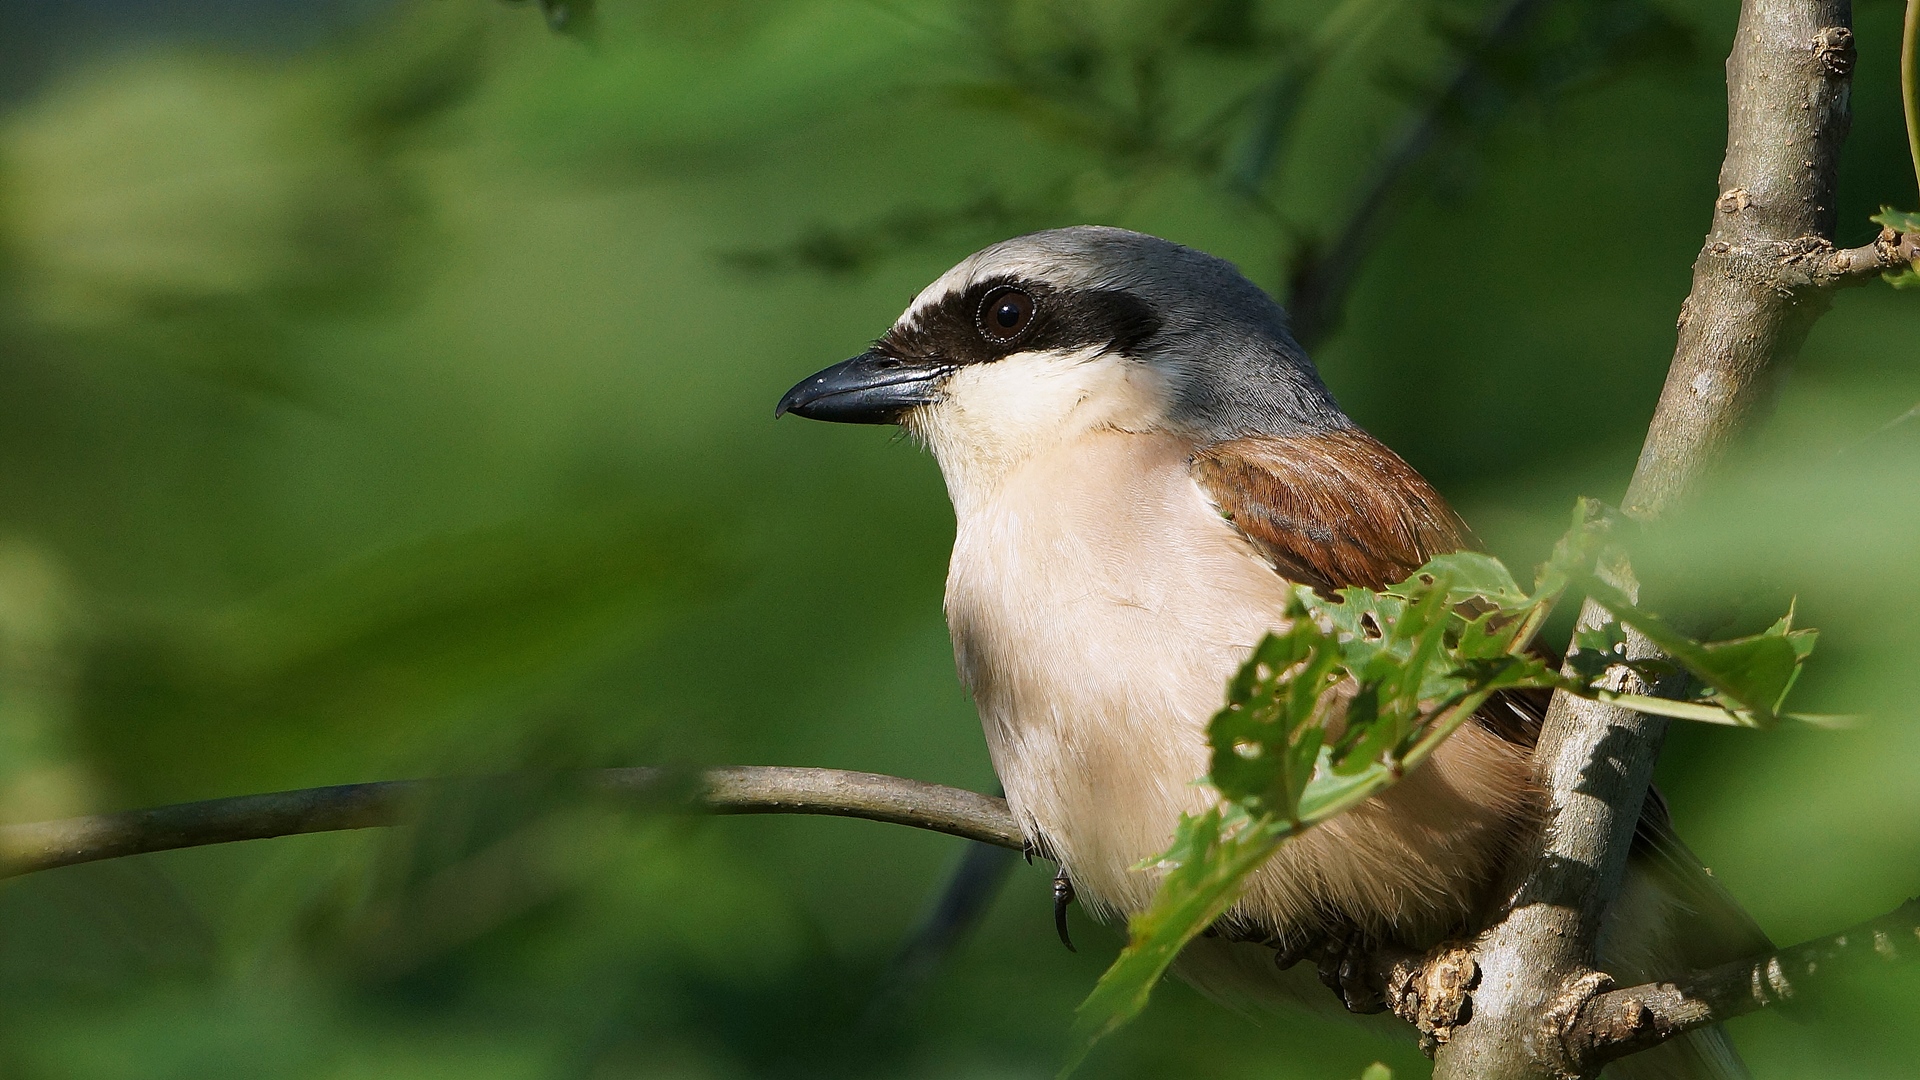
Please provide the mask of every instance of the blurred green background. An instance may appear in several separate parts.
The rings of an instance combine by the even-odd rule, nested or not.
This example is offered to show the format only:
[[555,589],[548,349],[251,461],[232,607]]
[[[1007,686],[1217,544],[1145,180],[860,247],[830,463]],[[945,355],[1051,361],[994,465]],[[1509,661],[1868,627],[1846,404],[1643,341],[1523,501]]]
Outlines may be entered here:
[[[1091,220],[1149,230],[1226,256],[1280,294],[1329,249],[1377,161],[1425,109],[1437,132],[1371,220],[1344,318],[1315,342],[1322,373],[1351,413],[1435,480],[1498,553],[1522,567],[1542,557],[1578,493],[1618,498],[1660,387],[1722,150],[1730,1],[1549,0],[1485,56],[1472,35],[1508,5],[1410,0],[1347,3],[979,0],[608,0],[558,35],[530,8],[481,1],[0,4],[0,820],[17,821],[279,788],[431,774],[526,776],[448,791],[405,830],[272,840],[66,869],[0,884],[0,1074],[5,1077],[1050,1077],[1072,1012],[1118,943],[1077,916],[1078,955],[1053,941],[1045,866],[1018,867],[985,921],[923,990],[876,1007],[883,972],[963,848],[946,838],[852,820],[654,818],[580,794],[569,771],[618,764],[778,763],[871,769],[983,789],[993,784],[975,717],[955,680],[939,602],[952,518],[933,463],[887,431],[770,420],[773,402],[798,377],[860,350],[924,283],[977,246],[1031,228]],[[1826,631],[1798,706],[1867,716],[1852,732],[1679,730],[1661,772],[1683,834],[1783,943],[1877,915],[1920,887],[1920,419],[1917,300],[1879,285],[1839,296],[1779,395],[1777,414],[1699,509],[1646,556],[1654,594],[1737,621],[1797,596],[1803,621]],[[1249,1023],[1172,984],[1087,1066],[1092,1077],[1351,1078],[1373,1059],[1425,1076],[1412,1048],[1305,1018]],[[1759,1077],[1907,1077],[1920,1070],[1920,979],[1868,979],[1827,1007],[1733,1025]],[[1863,243],[1878,205],[1914,203],[1895,89],[1898,3],[1861,0],[1855,124],[1840,192],[1843,243]],[[1466,55],[1484,72],[1465,94],[1440,96]]]

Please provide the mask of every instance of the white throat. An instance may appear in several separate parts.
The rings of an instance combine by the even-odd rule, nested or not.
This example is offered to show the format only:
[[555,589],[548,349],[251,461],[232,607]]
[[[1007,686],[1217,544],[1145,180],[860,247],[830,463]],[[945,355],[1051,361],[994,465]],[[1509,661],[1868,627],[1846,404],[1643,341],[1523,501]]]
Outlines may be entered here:
[[904,426],[927,445],[940,465],[957,515],[962,519],[995,493],[1018,466],[1054,448],[1097,430],[1144,432],[1159,426],[1167,396],[1164,378],[1146,363],[1091,347],[1070,352],[1040,351],[1016,353],[993,362],[962,367],[947,380],[940,402],[915,410]]

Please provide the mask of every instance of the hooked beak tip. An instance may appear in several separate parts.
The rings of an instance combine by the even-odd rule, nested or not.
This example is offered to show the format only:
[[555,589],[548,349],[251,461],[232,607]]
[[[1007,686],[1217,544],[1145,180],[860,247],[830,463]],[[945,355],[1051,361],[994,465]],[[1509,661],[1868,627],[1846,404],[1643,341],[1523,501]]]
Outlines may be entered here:
[[913,409],[933,401],[946,370],[936,366],[906,363],[870,352],[815,373],[789,389],[776,406],[775,420],[790,412],[811,419],[848,423],[894,423]]

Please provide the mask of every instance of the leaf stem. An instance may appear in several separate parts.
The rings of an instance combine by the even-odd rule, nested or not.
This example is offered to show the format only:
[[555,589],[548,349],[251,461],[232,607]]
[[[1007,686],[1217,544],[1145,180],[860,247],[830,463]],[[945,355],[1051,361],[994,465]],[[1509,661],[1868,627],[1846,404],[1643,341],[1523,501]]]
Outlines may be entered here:
[[1903,108],[1910,153],[1915,172],[1916,184],[1920,188],[1920,0],[1907,0],[1903,27],[1900,65]]

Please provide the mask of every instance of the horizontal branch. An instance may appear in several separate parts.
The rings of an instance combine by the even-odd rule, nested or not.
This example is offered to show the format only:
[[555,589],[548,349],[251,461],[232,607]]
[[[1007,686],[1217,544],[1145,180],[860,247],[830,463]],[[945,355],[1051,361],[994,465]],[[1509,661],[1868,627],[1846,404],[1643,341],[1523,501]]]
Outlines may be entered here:
[[[1840,250],[1819,236],[1803,236],[1788,240],[1715,241],[1702,250],[1701,262],[1729,278],[1764,288],[1782,297],[1869,282],[1886,272],[1906,269],[1920,261],[1920,235],[1905,235],[1887,227],[1869,244]],[[1723,195],[1721,206],[1728,205]]]
[[[401,822],[408,804],[445,780],[377,782],[241,796],[45,822],[0,826],[0,878],[123,856],[279,836],[391,826]],[[952,787],[877,774],[834,769],[748,766],[709,769],[695,777],[655,768],[608,769],[591,774],[592,786],[617,795],[643,795],[656,802],[680,803],[718,814],[794,814],[844,816],[900,824],[1018,850],[1025,845],[1003,799]]]
[[[1615,989],[1603,979],[1586,981],[1592,992],[1583,1003],[1559,1013],[1573,1019],[1557,1034],[1568,1062],[1582,1073],[1689,1031],[1812,993],[1835,974],[1870,961],[1920,960],[1920,898],[1879,919],[1787,949],[1694,973],[1681,980]],[[45,822],[0,826],[0,878],[130,855],[290,835],[382,827],[400,824],[410,805],[449,779],[365,783],[249,795]],[[640,797],[655,806],[692,808],[716,814],[791,814],[853,817],[908,826],[1020,851],[1025,843],[1003,799],[962,789],[879,774],[823,768],[746,766],[716,768],[690,775],[657,768],[619,768],[590,773],[589,787],[615,796]],[[1397,948],[1374,949],[1366,977],[1385,994],[1388,1004],[1430,1040],[1444,1037],[1468,1015],[1467,999],[1480,977],[1470,951],[1453,945],[1424,957]]]
[[1574,1020],[1559,1037],[1579,1075],[1589,1075],[1605,1063],[1649,1048],[1686,1032],[1807,996],[1828,983],[1836,975],[1870,965],[1920,960],[1920,899],[1914,899],[1887,915],[1851,928],[1763,956],[1736,961],[1690,975],[1680,980],[1613,989],[1601,984],[1595,995],[1573,1013]]
[[1814,284],[1824,286],[1841,285],[1867,282],[1887,272],[1913,267],[1920,262],[1920,235],[1902,234],[1890,228],[1885,228],[1871,243],[1853,248],[1816,250],[1808,262],[1807,269]]

